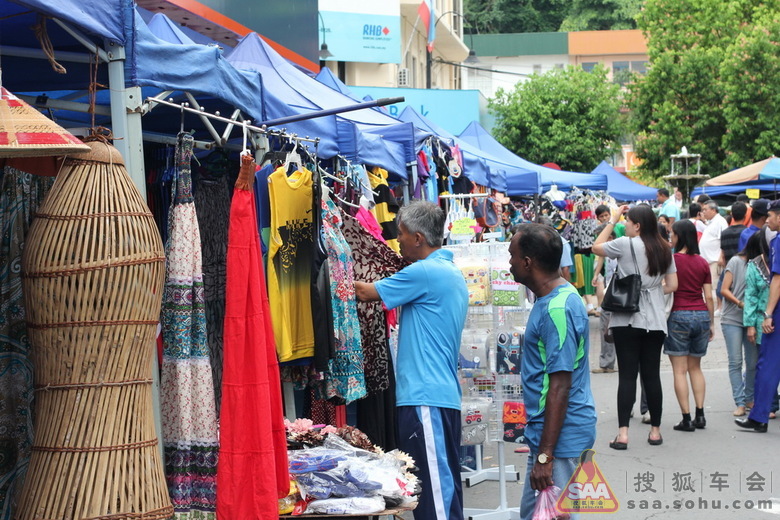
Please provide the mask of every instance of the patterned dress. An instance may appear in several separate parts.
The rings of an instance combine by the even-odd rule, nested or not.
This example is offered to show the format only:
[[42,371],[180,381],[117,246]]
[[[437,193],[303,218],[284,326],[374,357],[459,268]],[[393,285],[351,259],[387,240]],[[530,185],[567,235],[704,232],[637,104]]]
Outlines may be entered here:
[[[390,382],[389,374],[392,369],[387,343],[387,321],[381,302],[358,302],[357,306],[362,345],[365,359],[364,374],[369,393],[379,392],[388,389]],[[354,260],[354,275],[357,280],[365,282],[375,282],[392,275],[409,264],[386,244],[376,239],[354,218],[345,215],[342,232],[351,249]]]
[[321,232],[328,254],[327,260],[330,272],[330,283],[336,351],[336,356],[329,361],[329,369],[325,376],[324,389],[325,398],[330,399],[335,397],[348,403],[366,396],[366,389],[364,373],[364,365],[360,326],[358,319],[354,287],[354,263],[351,250],[340,230],[342,222],[341,211],[326,197],[322,198],[322,223]]
[[32,175],[7,166],[3,171],[0,195],[0,404],[0,494],[0,520],[12,519],[15,494],[20,491],[28,465],[33,437],[32,411],[33,393],[33,365],[30,358],[21,275],[21,259],[26,235],[34,215],[54,181],[54,178]]
[[207,338],[200,236],[192,194],[190,167],[194,139],[186,133],[179,136],[176,159],[178,171],[174,185],[173,206],[169,214],[168,241],[166,247],[167,269],[162,308],[163,350],[161,385],[161,406],[166,478],[177,519],[214,519],[216,504],[216,476],[218,445],[214,390]]

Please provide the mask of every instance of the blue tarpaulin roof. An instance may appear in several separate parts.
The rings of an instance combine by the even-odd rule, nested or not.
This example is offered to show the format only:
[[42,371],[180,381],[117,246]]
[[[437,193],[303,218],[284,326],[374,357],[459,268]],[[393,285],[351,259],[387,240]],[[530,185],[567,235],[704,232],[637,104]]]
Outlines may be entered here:
[[[285,125],[300,135],[318,136],[328,139],[325,150],[321,147],[320,152],[323,157],[332,157],[341,150],[350,150],[345,155],[352,160],[363,163],[382,166],[402,180],[406,178],[406,163],[415,159],[414,130],[411,126],[401,126],[394,134],[387,129],[388,125],[399,124],[395,119],[371,109],[363,109],[357,111]],[[355,105],[355,101],[300,72],[263,41],[255,32],[244,37],[229,55],[228,60],[237,68],[259,72],[262,77],[265,95],[266,120],[319,110]],[[357,125],[357,131],[370,130],[383,138],[365,137],[358,147],[356,130],[350,130],[338,121]],[[382,144],[397,139],[402,146],[399,158],[397,146]],[[305,126],[306,132],[296,130]]]
[[[503,146],[484,129],[478,122],[474,121],[466,127],[459,137],[464,141],[491,155],[499,160],[520,170],[520,174],[507,171],[506,180],[506,193],[511,196],[529,195],[541,193],[550,189],[553,184],[564,192],[574,186],[584,189],[607,190],[607,181],[606,177],[556,170],[535,164],[516,155]],[[533,179],[527,175],[530,170],[538,174],[535,187],[529,182]]]
[[151,19],[147,23],[149,30],[157,37],[169,43],[182,44],[193,44],[196,42],[188,36],[172,21],[165,15],[161,13],[153,14]]
[[702,186],[694,188],[691,193],[691,198],[703,193],[712,197],[722,195],[744,193],[746,189],[758,189],[762,191],[776,191],[780,183],[780,179],[775,180],[765,179],[759,179],[730,185],[708,186]]
[[640,184],[628,178],[617,171],[604,160],[591,172],[606,175],[608,180],[608,193],[618,201],[654,200],[657,195],[657,189]]
[[[369,95],[361,99],[352,93],[348,86],[341,81],[328,67],[323,67],[315,77],[317,81],[350,98],[357,102],[374,101]],[[419,151],[423,143],[432,133],[412,125],[414,133],[415,148],[415,152]],[[378,111],[382,114],[393,119],[396,123],[400,123],[401,121],[389,115],[384,107],[376,107],[372,109]],[[390,130],[389,126],[380,132],[384,135],[392,135],[401,129]],[[392,140],[398,141],[400,137]],[[403,132],[409,131],[404,128]]]

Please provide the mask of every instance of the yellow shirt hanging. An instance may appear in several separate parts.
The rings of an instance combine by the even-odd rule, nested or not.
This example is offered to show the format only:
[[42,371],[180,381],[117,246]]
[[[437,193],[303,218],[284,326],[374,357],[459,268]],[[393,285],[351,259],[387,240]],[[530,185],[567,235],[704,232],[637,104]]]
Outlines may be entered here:
[[314,352],[314,339],[311,302],[311,280],[314,240],[312,173],[304,167],[288,177],[285,167],[279,167],[268,177],[271,212],[271,235],[267,268],[268,274],[268,294],[277,352],[282,362],[313,356]]

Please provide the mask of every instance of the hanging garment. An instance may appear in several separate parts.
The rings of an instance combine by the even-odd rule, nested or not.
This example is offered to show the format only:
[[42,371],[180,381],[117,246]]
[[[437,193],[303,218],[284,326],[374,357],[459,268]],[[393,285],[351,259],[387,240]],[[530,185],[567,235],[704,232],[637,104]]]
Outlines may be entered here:
[[382,229],[371,212],[362,207],[360,207],[354,216],[363,226],[369,233],[383,243],[387,243],[382,234]]
[[[361,333],[361,341],[364,357],[364,370],[366,383],[369,393],[379,392],[387,389],[389,385],[389,374],[392,369],[387,344],[387,323],[381,302],[358,302],[357,307]],[[351,248],[354,261],[354,276],[356,280],[372,283],[396,273],[408,264],[401,256],[367,232],[356,219],[345,216],[342,231],[347,242]]]
[[346,404],[366,396],[364,369],[364,358],[361,342],[361,332],[357,310],[354,286],[354,263],[351,250],[340,230],[342,222],[341,212],[328,197],[323,195],[321,205],[322,224],[321,232],[326,249],[332,307],[333,330],[335,334],[335,357],[330,360],[325,377],[323,394],[325,398],[343,400]]
[[328,262],[328,252],[324,237],[320,231],[322,226],[322,212],[321,208],[322,188],[318,182],[313,185],[312,212],[314,219],[314,245],[312,254],[311,275],[311,302],[314,342],[314,369],[319,373],[323,374],[328,370],[330,361],[336,356],[336,344],[333,315],[330,269]]
[[271,234],[268,264],[268,292],[276,344],[280,362],[286,362],[314,355],[314,339],[311,302],[311,282],[313,255],[312,174],[307,168],[296,171],[288,179],[285,167],[280,167],[268,177],[271,209]]
[[0,519],[8,520],[14,516],[15,495],[20,491],[28,465],[33,437],[32,425],[33,371],[25,319],[26,315],[22,290],[21,261],[26,235],[34,215],[53,183],[53,178],[34,175],[6,166],[2,172],[2,188],[0,192],[0,400],[2,404],[0,408]]
[[205,305],[206,325],[216,405],[216,411],[218,417],[221,400],[223,354],[223,334],[225,303],[226,266],[227,244],[226,239],[228,227],[230,207],[230,193],[225,172],[216,172],[212,176],[202,171],[195,186],[195,205],[201,237],[201,244]]
[[272,163],[270,163],[256,171],[255,176],[254,190],[256,205],[256,209],[258,220],[258,229],[260,230],[262,253],[267,258],[270,237],[271,221],[271,212],[269,194],[269,187],[268,178],[275,169]]
[[389,246],[396,252],[400,251],[397,240],[398,232],[395,216],[399,209],[398,203],[395,197],[391,191],[387,182],[388,172],[381,168],[375,167],[369,174],[372,189],[378,194],[374,199],[376,204],[371,211],[382,228],[382,235],[386,239]]
[[278,518],[277,499],[286,496],[289,491],[288,465],[279,373],[263,270],[261,266],[260,248],[256,224],[255,205],[251,179],[253,170],[250,156],[243,165],[232,200],[228,241],[223,398],[220,419],[220,453],[217,481],[219,492],[217,498],[217,519],[222,520],[249,520]]
[[215,517],[216,499],[215,474],[217,463],[218,443],[215,395],[206,328],[206,322],[200,234],[193,200],[190,168],[194,139],[190,134],[180,134],[176,156],[177,175],[174,181],[173,206],[169,213],[168,240],[166,247],[166,278],[162,307],[163,354],[160,395],[166,479],[177,519],[207,519]]

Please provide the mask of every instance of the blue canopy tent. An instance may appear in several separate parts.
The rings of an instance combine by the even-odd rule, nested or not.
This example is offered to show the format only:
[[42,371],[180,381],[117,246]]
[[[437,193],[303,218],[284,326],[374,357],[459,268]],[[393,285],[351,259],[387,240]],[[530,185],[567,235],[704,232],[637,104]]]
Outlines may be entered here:
[[654,200],[657,194],[657,189],[640,184],[633,181],[620,173],[611,166],[604,160],[591,172],[594,173],[606,175],[608,180],[608,193],[618,201]]
[[[334,108],[355,104],[354,100],[332,89],[301,72],[290,64],[267,44],[255,32],[245,36],[228,56],[228,60],[238,68],[255,71],[261,74],[266,96],[264,100],[268,119],[317,110]],[[386,126],[398,124],[393,118],[371,109],[363,109],[339,115],[319,118],[317,124],[329,128],[331,132],[312,132],[307,135],[330,135],[336,138],[337,149],[328,155],[322,154],[325,158],[335,156],[338,150],[350,150],[349,159],[362,163],[383,166],[400,179],[406,179],[406,164],[415,160],[414,129],[409,125],[400,127],[396,133],[390,133]],[[347,131],[344,123],[357,125],[357,131],[371,131],[381,139],[367,138],[362,140],[362,146],[357,146],[356,130]],[[397,147],[383,145],[385,140],[397,142],[402,145],[403,170],[398,167]],[[374,145],[374,149],[368,150],[364,147]],[[288,128],[295,128],[294,123]],[[377,157],[383,158],[379,163]]]
[[[187,92],[209,101],[208,110],[229,113],[236,108],[256,120],[263,119],[263,95],[259,75],[238,71],[227,62],[218,48],[202,45],[169,43],[153,35],[134,8],[132,0],[25,0],[18,2],[0,0],[0,44],[3,56],[4,86],[18,95],[28,95],[28,101],[50,109],[57,120],[68,126],[88,126],[91,118],[85,114],[91,67],[94,61],[89,52],[97,52],[101,59],[96,82],[109,87],[98,92],[95,124],[112,127],[116,145],[124,157],[131,176],[143,192],[144,181],[142,133],[151,130],[173,137],[179,130],[180,118],[170,116],[170,110],[156,109],[141,118],[149,109],[144,100],[161,92]],[[67,66],[67,74],[56,74],[46,61],[40,45],[30,27],[36,23],[38,13],[55,19],[46,21],[46,29],[57,59]],[[190,117],[202,135],[209,133],[196,117]],[[49,96],[43,101],[41,94]]]
[[[329,68],[323,67],[319,73],[315,77],[316,80],[350,98],[357,102],[364,101],[373,101],[373,98],[366,96],[361,99],[351,92],[348,86],[343,83]],[[424,141],[434,134],[422,128],[413,126],[414,132],[415,152],[419,151]],[[390,115],[387,111],[385,107],[376,107],[371,110],[375,110],[399,123],[400,120]],[[388,129],[383,132],[383,134],[391,133]]]
[[759,179],[730,185],[708,186],[700,186],[693,189],[691,193],[691,197],[695,197],[701,194],[705,194],[714,197],[724,195],[744,193],[748,189],[756,189],[763,191],[776,192],[777,188],[777,181],[773,180],[767,180]]
[[531,178],[525,173],[521,175],[508,173],[506,177],[506,194],[512,196],[517,196],[537,194],[547,191],[554,185],[563,191],[568,190],[575,186],[585,189],[602,190],[607,190],[607,178],[599,175],[586,174],[556,170],[532,163],[516,155],[503,146],[484,129],[478,122],[474,121],[466,127],[460,135],[460,139],[502,161],[526,172],[535,172],[537,176],[536,186],[530,183]]
[[515,176],[523,179],[526,184],[534,187],[538,187],[538,177],[535,172],[507,163],[476,147],[448,132],[418,113],[408,105],[399,116],[401,120],[412,122],[416,126],[426,129],[439,137],[448,141],[453,145],[458,145],[462,152],[464,164],[464,173],[475,183],[505,192],[507,187],[506,180],[509,176]]

